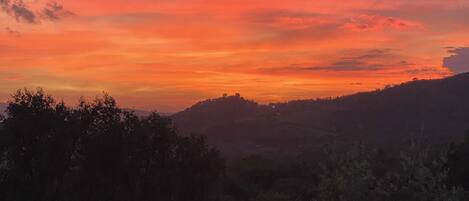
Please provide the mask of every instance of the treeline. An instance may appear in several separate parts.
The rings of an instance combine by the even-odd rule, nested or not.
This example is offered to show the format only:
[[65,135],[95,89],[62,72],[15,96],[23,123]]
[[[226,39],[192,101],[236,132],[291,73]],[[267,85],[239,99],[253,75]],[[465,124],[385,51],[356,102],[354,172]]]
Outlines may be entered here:
[[202,137],[181,137],[170,119],[162,117],[155,113],[147,117],[139,117],[131,112],[119,108],[112,97],[105,95],[90,102],[82,101],[75,107],[68,107],[52,98],[41,90],[35,91],[22,90],[13,95],[9,103],[6,116],[0,124],[0,201],[143,201],[148,200],[171,201],[376,201],[461,201],[469,199],[466,193],[469,189],[469,141],[459,144],[432,146],[419,140],[414,140],[398,154],[375,150],[360,144],[345,146],[324,146],[323,153],[295,158],[280,159],[274,157],[250,156],[237,160],[225,162],[216,149],[209,147]]
[[131,112],[127,112],[117,107],[115,100],[106,95],[91,102],[81,101],[77,107],[70,108],[48,96],[41,90],[34,92],[24,90],[16,93],[12,98],[7,110],[7,117],[3,120],[0,137],[0,200],[9,201],[94,201],[119,200],[123,201],[140,200],[215,200],[219,191],[219,183],[223,170],[223,162],[216,150],[208,147],[201,137],[178,137],[176,130],[169,119],[161,117],[156,113],[144,118],[139,118]]
[[469,160],[468,160],[469,142],[459,146],[448,146],[434,147],[428,146],[423,143],[410,143],[407,149],[396,155],[390,155],[383,152],[370,149],[363,145],[353,145],[345,149],[335,150],[330,146],[326,148],[323,155],[311,161],[298,159],[282,161],[258,156],[253,156],[239,160],[227,169],[229,178],[225,191],[231,200],[278,201],[464,201],[469,199],[468,193]]

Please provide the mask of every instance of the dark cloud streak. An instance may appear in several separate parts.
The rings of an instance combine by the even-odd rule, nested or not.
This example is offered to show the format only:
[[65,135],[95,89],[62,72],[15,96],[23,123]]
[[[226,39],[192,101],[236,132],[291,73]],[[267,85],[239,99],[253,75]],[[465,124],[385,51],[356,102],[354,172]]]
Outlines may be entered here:
[[27,7],[27,5],[21,0],[14,1],[8,0],[0,0],[0,3],[2,7],[2,10],[19,22],[24,22],[28,23],[33,24],[37,23],[37,17],[35,13]]
[[41,20],[55,21],[68,16],[74,15],[71,11],[66,11],[62,5],[57,3],[58,2],[53,2],[47,3],[41,12],[36,12],[30,9],[23,0],[0,0],[0,7],[2,11],[6,13],[13,18],[18,22],[23,22],[31,24],[35,24],[40,23]]
[[279,73],[288,72],[293,73],[316,72],[320,71],[327,72],[333,72],[356,71],[377,71],[385,69],[390,67],[403,65],[404,60],[398,63],[386,62],[387,59],[397,56],[394,53],[399,50],[385,48],[383,49],[374,49],[363,52],[354,56],[343,57],[338,60],[333,62],[329,65],[319,66],[293,65],[285,67],[275,68],[266,68],[258,69],[262,72],[271,73]]
[[52,3],[48,3],[44,8],[41,14],[42,18],[48,20],[53,21],[60,20],[61,18],[74,15],[73,13],[64,9],[63,5],[59,4],[56,2],[50,2]]
[[18,31],[14,30],[9,27],[6,27],[5,30],[6,32],[14,36],[19,37],[21,36],[21,33]]

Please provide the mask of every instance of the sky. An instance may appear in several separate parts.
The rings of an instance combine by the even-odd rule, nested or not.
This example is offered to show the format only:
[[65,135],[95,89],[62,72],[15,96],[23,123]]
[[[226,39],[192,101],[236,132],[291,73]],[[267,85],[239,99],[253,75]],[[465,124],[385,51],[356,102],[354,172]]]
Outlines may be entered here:
[[105,92],[115,97],[122,106],[126,107],[167,112],[179,111],[201,100],[239,92],[244,97],[263,103],[336,96],[375,89],[411,80],[440,78],[469,71],[469,0],[313,0],[291,0],[287,1],[259,0],[65,0],[58,1],[38,0],[0,0],[0,100],[6,101],[16,89],[41,87],[56,98],[71,104],[77,103],[80,96],[91,98]]

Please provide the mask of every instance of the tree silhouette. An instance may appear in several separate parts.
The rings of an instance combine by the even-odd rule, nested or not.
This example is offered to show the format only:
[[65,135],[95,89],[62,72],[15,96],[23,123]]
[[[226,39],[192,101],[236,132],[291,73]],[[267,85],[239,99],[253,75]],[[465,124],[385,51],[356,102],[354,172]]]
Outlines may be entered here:
[[[464,142],[457,145],[453,144],[448,159],[448,165],[450,168],[448,174],[450,181],[452,185],[460,186],[466,190],[469,190],[469,131],[468,131]],[[469,198],[469,193],[466,193],[466,197]]]
[[2,141],[0,149],[0,194],[3,200],[97,200],[166,200],[170,201],[199,200],[212,200],[217,198],[218,194],[215,187],[223,175],[224,165],[217,151],[208,147],[202,137],[179,137],[170,119],[164,118],[155,113],[142,119],[132,113],[120,109],[114,99],[106,94],[92,102],[81,101],[77,108],[69,108],[62,103],[58,103],[50,96],[40,90],[33,92],[26,90],[20,90],[12,98],[8,107],[8,114],[3,123],[0,137]]
[[[113,98],[106,94],[90,102],[81,100],[76,107],[68,107],[62,102],[58,102],[41,90],[32,91],[18,90],[11,98],[5,116],[0,123],[0,201],[11,201],[148,201],[152,200],[169,201],[223,201],[227,200],[276,201],[296,200],[301,201],[360,201],[364,200],[385,201],[461,201],[464,187],[467,191],[468,141],[454,146],[450,151],[422,143],[413,143],[399,155],[392,152],[376,152],[363,144],[356,146],[337,146],[337,142],[326,154],[307,155],[312,160],[304,160],[300,158],[280,159],[275,157],[253,156],[232,161],[225,174],[225,164],[218,151],[208,145],[203,137],[193,136],[180,136],[171,120],[154,113],[142,118],[129,111],[121,109]],[[240,97],[226,97],[222,101],[239,102]],[[245,101],[240,104],[249,108],[258,106]]]
[[12,98],[7,110],[8,116],[3,123],[3,128],[2,137],[5,141],[2,145],[2,185],[3,183],[2,194],[9,200],[55,200],[62,187],[64,178],[67,173],[71,163],[71,157],[73,153],[73,145],[76,135],[69,117],[71,111],[62,103],[56,103],[51,97],[46,95],[41,89],[34,93],[27,90],[22,91],[18,91]]

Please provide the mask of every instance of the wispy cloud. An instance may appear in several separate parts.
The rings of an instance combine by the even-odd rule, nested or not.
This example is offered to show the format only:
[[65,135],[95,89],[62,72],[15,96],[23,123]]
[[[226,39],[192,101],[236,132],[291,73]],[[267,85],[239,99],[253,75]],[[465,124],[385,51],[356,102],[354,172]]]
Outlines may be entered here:
[[47,20],[51,21],[58,20],[64,17],[74,15],[73,13],[64,9],[63,5],[56,2],[52,2],[46,3],[43,7],[41,11],[35,11],[28,6],[23,0],[0,0],[0,6],[2,11],[3,11],[18,22],[20,22],[32,24],[36,24],[41,22],[41,20]]
[[[328,72],[361,71],[377,71],[386,69],[392,67],[399,67],[407,65],[407,62],[399,61],[401,62],[395,62],[393,57],[397,57],[396,54],[397,50],[386,48],[381,49],[374,49],[365,51],[354,55],[342,57],[332,62],[328,65],[290,65],[285,67],[275,68],[264,68],[258,69],[262,72],[273,73],[294,73],[317,72],[321,71]],[[388,61],[389,58],[392,61]]]
[[15,18],[16,21],[30,23],[32,24],[37,23],[37,17],[35,13],[21,0],[14,0],[16,1],[8,0],[0,0],[0,4],[2,8],[2,10],[12,17]]
[[63,5],[59,4],[56,2],[50,2],[46,4],[41,13],[41,17],[44,19],[52,21],[60,20],[61,18],[75,15],[75,14],[71,12],[64,9]]
[[250,13],[245,16],[245,20],[250,23],[278,28],[283,29],[289,29],[298,30],[321,26],[333,24],[337,24],[337,21],[330,16],[321,13],[307,12],[296,12],[281,10],[277,11],[259,12]]
[[14,30],[9,27],[5,27],[5,30],[7,33],[16,37],[20,37],[21,35],[22,34],[18,31]]
[[419,24],[419,23],[387,16],[377,15],[366,15],[364,14],[350,19],[344,26],[346,28],[357,31],[383,30],[387,29],[402,30],[417,30],[423,28],[423,25]]

